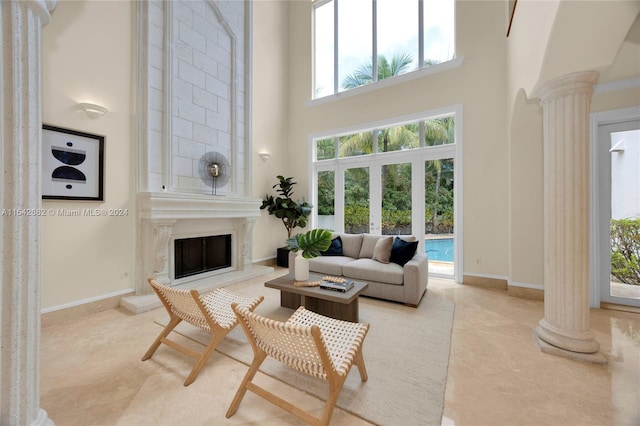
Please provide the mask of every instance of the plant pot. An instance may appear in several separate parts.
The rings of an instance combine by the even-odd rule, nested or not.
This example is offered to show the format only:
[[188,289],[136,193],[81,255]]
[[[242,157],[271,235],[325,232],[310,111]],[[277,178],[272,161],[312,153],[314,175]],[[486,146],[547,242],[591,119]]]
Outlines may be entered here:
[[295,281],[307,281],[309,278],[309,263],[308,259],[304,258],[300,252],[295,256]]
[[288,268],[289,264],[288,258],[289,256],[289,249],[286,247],[281,247],[277,249],[277,266],[284,267]]

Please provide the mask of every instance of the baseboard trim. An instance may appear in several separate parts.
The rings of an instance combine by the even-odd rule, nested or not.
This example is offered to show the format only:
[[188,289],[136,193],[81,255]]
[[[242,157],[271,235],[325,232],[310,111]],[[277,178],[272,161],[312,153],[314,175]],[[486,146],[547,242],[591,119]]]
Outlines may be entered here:
[[600,308],[602,309],[606,309],[633,313],[640,314],[640,308],[638,307],[629,306],[610,303],[601,302],[600,304]]
[[528,287],[518,286],[512,285],[508,285],[507,291],[509,296],[515,297],[532,300],[544,301],[544,291],[543,289]]
[[492,289],[506,290],[509,296],[532,300],[544,301],[544,288],[540,286],[515,283],[510,283],[508,279],[503,277],[484,275],[473,275],[465,274],[463,277],[463,284]]
[[501,278],[495,278],[486,276],[468,275],[463,275],[463,284],[467,285],[471,285],[486,288],[490,288],[494,289],[507,290],[508,286],[508,282],[507,279]]
[[98,300],[94,300],[57,309],[52,311],[44,312],[41,315],[41,324],[42,328],[49,326],[63,323],[68,321],[77,319],[89,315],[98,313],[106,310],[118,308],[122,297],[130,296],[134,294],[133,290],[122,294],[106,297]]
[[[112,309],[122,308],[125,300],[136,297],[135,290],[131,289],[115,293],[108,294],[100,297],[78,301],[73,303],[45,309],[41,310],[41,326],[42,328],[81,318],[85,316]],[[246,279],[256,275],[261,275],[273,271],[275,267],[276,259],[272,258],[263,261],[251,263],[252,265],[261,267],[255,269],[255,274],[244,277]],[[138,296],[138,297],[150,299],[148,305],[152,305],[151,308],[158,308],[162,306],[155,293],[144,296]],[[231,282],[225,282],[224,285],[229,285]]]

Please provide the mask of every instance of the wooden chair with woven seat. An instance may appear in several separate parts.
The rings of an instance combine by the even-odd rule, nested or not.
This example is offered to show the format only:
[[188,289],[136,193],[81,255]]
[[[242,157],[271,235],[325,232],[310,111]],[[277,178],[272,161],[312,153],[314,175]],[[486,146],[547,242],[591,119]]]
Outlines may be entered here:
[[[141,361],[150,359],[162,342],[164,344],[198,360],[184,383],[184,387],[190,385],[195,379],[211,354],[228,333],[237,325],[238,321],[230,305],[234,303],[251,311],[264,300],[263,296],[252,298],[241,296],[222,288],[217,288],[210,292],[202,295],[195,289],[188,290],[173,288],[162,284],[149,277],[148,281],[169,315],[169,321],[145,354]],[[167,337],[182,320],[186,322],[211,333],[211,339],[203,352],[197,352]]]
[[[235,414],[247,390],[251,391],[312,425],[328,425],[343,385],[353,364],[357,365],[362,381],[366,381],[368,377],[362,353],[362,346],[370,324],[344,321],[327,317],[308,310],[301,305],[286,322],[277,321],[263,317],[233,303],[232,308],[236,314],[253,348],[254,358],[226,414],[227,419]],[[321,417],[315,417],[308,412],[251,382],[267,355],[301,372],[327,381],[329,385],[328,395]]]

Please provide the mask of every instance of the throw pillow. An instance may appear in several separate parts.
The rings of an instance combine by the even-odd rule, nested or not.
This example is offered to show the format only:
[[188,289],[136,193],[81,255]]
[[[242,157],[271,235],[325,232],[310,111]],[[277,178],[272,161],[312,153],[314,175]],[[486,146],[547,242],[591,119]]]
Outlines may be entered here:
[[341,234],[343,255],[349,257],[357,259],[359,255],[362,243],[363,238],[363,234]]
[[399,237],[395,237],[392,247],[391,251],[390,262],[396,263],[403,267],[409,260],[411,260],[416,252],[418,244],[418,241],[411,242],[405,241]]
[[363,239],[362,244],[359,255],[359,258],[366,258],[370,259],[373,258],[373,254],[376,244],[380,237],[379,235],[363,234]]
[[383,237],[379,238],[374,248],[372,259],[385,264],[390,262],[391,254],[393,243],[393,237]]
[[322,256],[342,256],[342,243],[340,235],[331,241],[331,244],[327,250],[321,253]]

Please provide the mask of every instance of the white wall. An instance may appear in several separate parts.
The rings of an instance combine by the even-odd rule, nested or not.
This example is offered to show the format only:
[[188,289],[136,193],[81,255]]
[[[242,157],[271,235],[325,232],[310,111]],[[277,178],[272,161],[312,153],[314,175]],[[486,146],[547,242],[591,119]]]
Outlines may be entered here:
[[[132,287],[135,239],[134,226],[135,201],[134,196],[132,118],[133,93],[132,89],[133,3],[118,1],[61,1],[53,13],[51,23],[43,28],[43,123],[105,136],[104,202],[43,200],[43,207],[49,211],[60,209],[75,211],[82,209],[127,209],[128,216],[67,217],[56,214],[44,217],[42,221],[42,309],[63,306],[81,301],[129,291]],[[103,118],[92,119],[75,107],[77,102],[92,102],[105,106],[109,111]]]
[[[457,55],[465,58],[461,68],[320,105],[309,105],[311,90],[311,20],[310,1],[259,0],[254,2],[252,105],[252,195],[261,198],[272,191],[278,174],[294,176],[299,183],[296,196],[308,196],[309,134],[462,103],[464,112],[464,189],[465,273],[509,278],[520,283],[542,285],[542,124],[539,106],[524,87],[532,85],[544,55],[546,36],[528,37],[517,32],[533,28],[551,28],[554,24],[535,20],[539,16],[555,19],[549,10],[534,15],[522,13],[528,3],[554,8],[556,3],[519,1],[511,37],[506,40],[507,2],[467,1],[457,2]],[[44,217],[42,233],[42,304],[45,309],[130,290],[135,253],[134,212],[135,150],[133,106],[134,3],[122,1],[60,1],[51,21],[43,30],[43,122],[106,136],[105,202],[43,201],[44,208],[129,208],[128,217]],[[635,30],[619,48],[612,65],[600,69],[602,83],[640,76],[639,32]],[[283,245],[286,234],[281,222],[263,212],[254,228],[253,261],[274,257],[276,248]],[[639,105],[640,88],[595,93],[592,102],[592,112]],[[104,117],[93,121],[75,109],[75,103],[87,101],[103,104],[111,111]],[[264,150],[272,156],[265,162],[257,155]],[[569,31],[573,23],[564,21]]]
[[[292,164],[295,160],[287,150],[290,82],[289,75],[289,53],[287,49],[289,38],[288,20],[289,2],[283,1],[256,1],[253,5],[253,92],[252,135],[253,151],[252,168],[253,196],[263,198],[267,193],[275,194],[272,186],[278,182],[276,175],[297,176],[292,174]],[[283,224],[263,210],[254,227],[253,250],[253,260],[258,261],[273,258],[276,254],[276,248],[284,246],[287,235]],[[271,156],[266,162],[259,157],[259,152],[268,152]],[[301,195],[307,190],[301,183],[295,192]]]
[[[599,85],[640,76],[640,25],[636,16],[640,4],[636,2],[584,2],[528,1],[518,1],[510,36],[507,41],[507,118],[509,163],[509,278],[511,284],[543,288],[543,160],[542,111],[534,91],[536,86],[559,73],[595,70],[600,72]],[[604,111],[636,105],[640,102],[640,87],[630,89],[594,92],[590,111]],[[629,33],[629,27],[635,18],[636,24]],[[614,27],[616,31],[606,31],[602,29]]]
[[631,130],[633,131],[617,132],[612,134],[611,148],[615,147],[618,143],[622,143],[624,150],[611,153],[611,215],[613,219],[631,219],[640,217],[640,169],[638,166],[640,163],[640,130]]
[[[145,36],[140,42],[139,68],[144,88],[140,90],[140,103],[146,114],[141,114],[140,121],[145,140],[141,141],[140,180],[139,191],[144,192],[174,192],[210,195],[214,192],[212,179],[205,173],[201,159],[206,153],[210,158],[224,158],[230,167],[223,167],[222,173],[231,179],[226,183],[218,180],[215,190],[216,195],[247,196],[246,173],[249,164],[245,159],[247,113],[245,68],[245,16],[248,10],[247,3],[234,1],[182,1],[162,2],[139,3],[140,25]],[[208,185],[202,180],[208,177]]]
[[290,31],[289,56],[296,59],[290,65],[289,157],[291,174],[301,183],[305,197],[308,193],[309,135],[321,132],[459,104],[463,105],[464,125],[464,259],[463,271],[495,276],[506,277],[508,272],[507,231],[507,173],[505,87],[506,74],[505,63],[506,2],[484,1],[466,1],[457,3],[456,31],[457,55],[465,58],[462,66],[453,70],[376,90],[323,103],[310,105],[312,52],[311,45],[311,2],[291,2],[289,19]]

